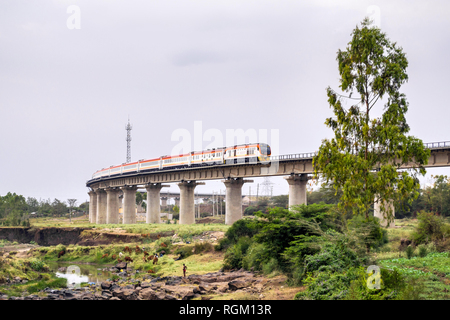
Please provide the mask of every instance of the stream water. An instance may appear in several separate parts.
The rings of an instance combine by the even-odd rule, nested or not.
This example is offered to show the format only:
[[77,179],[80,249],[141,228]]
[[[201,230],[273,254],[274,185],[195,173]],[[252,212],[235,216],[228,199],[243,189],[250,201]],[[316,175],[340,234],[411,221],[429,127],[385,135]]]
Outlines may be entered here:
[[[79,264],[71,262],[45,262],[50,267],[51,271],[55,272],[57,277],[66,278],[68,279],[68,285],[79,284],[82,282],[93,283],[99,284],[104,281],[110,278],[113,274],[112,272],[108,271],[101,270],[108,267],[104,265],[88,264]],[[57,270],[62,267],[66,267],[67,271],[65,273]]]

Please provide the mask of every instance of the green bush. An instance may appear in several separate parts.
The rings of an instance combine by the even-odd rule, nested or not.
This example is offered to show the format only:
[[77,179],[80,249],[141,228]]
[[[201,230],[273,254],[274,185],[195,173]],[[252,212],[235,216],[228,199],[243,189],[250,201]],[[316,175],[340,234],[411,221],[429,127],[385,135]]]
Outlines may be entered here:
[[450,230],[449,226],[445,223],[443,218],[432,213],[420,211],[417,216],[419,222],[416,228],[411,235],[413,243],[416,245],[439,241],[449,236],[450,234]]
[[304,282],[308,287],[305,291],[297,293],[294,299],[299,300],[396,300],[404,298],[407,295],[411,296],[414,289],[408,286],[405,278],[396,270],[391,271],[383,268],[380,269],[381,276],[380,289],[370,289],[367,284],[370,274],[366,272],[366,268],[362,266],[350,268],[339,272],[333,272],[329,270],[322,272],[309,273]]
[[36,258],[34,258],[30,260],[29,263],[30,266],[33,270],[38,271],[48,270],[48,268],[44,263],[44,262]]
[[268,275],[275,271],[280,269],[279,267],[278,260],[274,258],[271,258],[268,262],[263,264],[262,266],[262,270],[265,275]]
[[423,244],[419,245],[418,248],[419,252],[418,253],[419,257],[423,257],[422,258],[426,256],[427,254],[427,247]]
[[414,248],[410,245],[409,244],[405,251],[406,254],[408,259],[411,259],[413,257],[414,253]]
[[238,242],[239,239],[246,236],[251,238],[252,237],[257,233],[258,233],[259,229],[256,221],[252,219],[245,219],[245,218],[237,221],[233,223],[233,225],[229,228],[225,234],[225,237],[229,239],[233,244]]
[[174,254],[178,255],[180,259],[183,259],[188,257],[193,254],[193,247],[191,246],[181,246],[183,247],[179,247],[175,250]]
[[202,242],[200,243],[195,243],[194,248],[194,253],[197,254],[203,252],[208,252],[213,250],[213,246],[211,243],[207,242]]
[[264,263],[267,262],[270,256],[264,244],[254,242],[247,250],[246,254],[243,258],[242,264],[244,269],[249,270],[253,269],[255,271],[261,271]]
[[361,215],[356,215],[351,219],[347,221],[347,225],[349,230],[354,233],[360,238],[367,248],[377,248],[383,245],[388,242],[387,231],[382,228],[380,224],[379,219],[371,216],[367,219]]
[[224,262],[223,266],[224,270],[237,269],[243,268],[243,259],[248,249],[252,243],[252,239],[246,236],[239,238],[238,242],[234,245],[228,248],[224,256]]

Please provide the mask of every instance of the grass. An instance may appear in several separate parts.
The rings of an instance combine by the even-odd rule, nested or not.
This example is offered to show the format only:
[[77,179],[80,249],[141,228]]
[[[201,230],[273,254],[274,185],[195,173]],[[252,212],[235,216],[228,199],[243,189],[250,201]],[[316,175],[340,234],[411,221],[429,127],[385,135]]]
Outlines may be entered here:
[[59,278],[53,275],[49,274],[41,274],[42,279],[37,280],[33,280],[26,283],[15,284],[7,287],[0,288],[0,292],[7,295],[9,299],[9,297],[14,296],[16,297],[24,295],[33,294],[45,289],[46,288],[63,288],[67,287],[67,279],[63,278]]
[[419,249],[415,247],[409,260],[405,251],[399,251],[400,239],[411,239],[410,235],[414,230],[419,222],[415,219],[404,219],[400,220],[395,220],[395,225],[401,227],[387,229],[388,233],[389,242],[374,252],[377,260],[377,265],[390,269],[396,269],[410,281],[416,281],[416,285],[421,287],[418,299],[431,300],[446,300],[450,299],[450,257],[448,252],[436,252],[433,242],[426,246],[427,255],[423,257],[419,257]]

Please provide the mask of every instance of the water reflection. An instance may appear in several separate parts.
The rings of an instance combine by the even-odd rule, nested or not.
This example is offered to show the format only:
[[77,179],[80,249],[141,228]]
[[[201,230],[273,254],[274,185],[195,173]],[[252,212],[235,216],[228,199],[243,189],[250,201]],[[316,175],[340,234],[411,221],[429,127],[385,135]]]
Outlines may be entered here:
[[[85,283],[93,282],[99,284],[104,281],[110,278],[114,274],[110,271],[106,271],[100,270],[108,267],[101,265],[93,265],[79,264],[67,262],[45,262],[50,267],[51,271],[55,272],[56,276],[68,279],[68,285],[71,285],[72,283],[79,284],[82,282],[87,282]],[[62,267],[65,267],[69,270],[62,272],[57,270]],[[74,266],[79,268],[79,271],[76,271],[76,268],[72,268],[75,270],[71,270],[70,266]]]

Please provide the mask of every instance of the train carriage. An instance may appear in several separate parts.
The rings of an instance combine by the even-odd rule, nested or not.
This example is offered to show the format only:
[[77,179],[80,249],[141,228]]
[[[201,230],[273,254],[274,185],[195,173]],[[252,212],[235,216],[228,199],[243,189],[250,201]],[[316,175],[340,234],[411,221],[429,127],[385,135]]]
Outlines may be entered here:
[[153,159],[141,160],[133,162],[102,169],[93,174],[92,179],[100,179],[104,177],[116,176],[131,173],[157,171],[161,170],[186,168],[191,167],[230,164],[257,163],[270,161],[271,149],[269,145],[264,143],[255,143],[253,144],[245,144],[226,147],[209,149],[204,151],[195,151],[185,154],[174,156],[163,156]]

